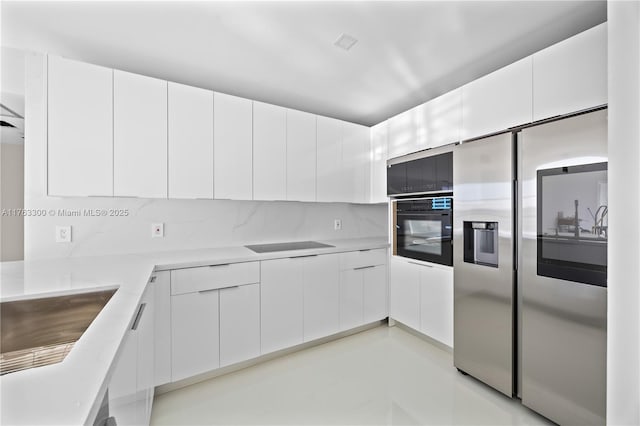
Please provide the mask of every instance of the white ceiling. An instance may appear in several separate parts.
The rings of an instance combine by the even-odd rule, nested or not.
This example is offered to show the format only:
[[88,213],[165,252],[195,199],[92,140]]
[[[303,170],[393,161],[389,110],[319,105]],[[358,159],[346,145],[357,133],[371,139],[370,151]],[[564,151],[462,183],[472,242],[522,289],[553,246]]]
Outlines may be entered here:
[[[51,53],[88,62],[170,80],[369,125],[374,124],[606,20],[606,1],[387,1],[237,2],[1,2],[2,46]],[[344,32],[360,40],[349,52],[339,49],[333,43]]]

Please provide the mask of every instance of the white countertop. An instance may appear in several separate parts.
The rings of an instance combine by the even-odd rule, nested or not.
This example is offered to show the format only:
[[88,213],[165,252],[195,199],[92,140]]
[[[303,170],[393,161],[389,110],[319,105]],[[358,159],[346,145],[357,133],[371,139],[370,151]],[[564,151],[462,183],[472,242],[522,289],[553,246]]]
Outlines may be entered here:
[[62,424],[67,425],[91,423],[108,382],[116,356],[151,274],[156,271],[217,264],[253,261],[318,254],[323,254],[389,247],[386,237],[373,238],[318,241],[335,247],[258,254],[242,246],[206,249],[112,256],[84,257],[50,260],[0,263],[0,302],[80,292],[89,289],[118,287],[118,290],[78,341],[62,363],[20,371],[0,377],[0,424]]

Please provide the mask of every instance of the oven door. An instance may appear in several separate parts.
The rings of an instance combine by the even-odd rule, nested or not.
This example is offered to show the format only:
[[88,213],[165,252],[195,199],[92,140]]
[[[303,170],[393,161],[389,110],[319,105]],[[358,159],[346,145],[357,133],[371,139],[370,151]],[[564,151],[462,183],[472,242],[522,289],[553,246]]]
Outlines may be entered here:
[[396,211],[396,224],[395,247],[397,256],[452,266],[452,221],[450,209],[441,211],[409,212]]

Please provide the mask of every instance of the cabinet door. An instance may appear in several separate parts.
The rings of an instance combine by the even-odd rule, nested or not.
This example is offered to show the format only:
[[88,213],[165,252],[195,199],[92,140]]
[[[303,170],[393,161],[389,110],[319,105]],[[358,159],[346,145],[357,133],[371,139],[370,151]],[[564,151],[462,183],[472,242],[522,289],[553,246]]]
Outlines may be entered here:
[[114,196],[132,196],[150,198],[167,198],[167,82],[165,81],[126,72],[114,70],[114,148]]
[[109,413],[111,417],[114,417],[118,425],[134,425],[138,424],[144,410],[138,403],[137,397],[138,361],[138,333],[129,329],[125,336],[115,362],[115,366],[109,384]]
[[110,415],[116,419],[118,425],[132,425],[149,424],[153,399],[154,385],[154,355],[155,351],[154,342],[155,333],[154,326],[154,286],[147,286],[130,327],[125,336],[115,363],[115,367],[109,383],[109,407]]
[[371,144],[370,148],[371,154],[370,182],[371,180],[370,191],[370,202],[375,203],[384,203],[388,201],[386,183],[387,185],[387,164],[386,166],[387,152],[388,122],[386,121],[371,128]]
[[533,55],[533,117],[534,121],[578,111],[607,103],[607,24],[604,23],[554,45]]
[[215,369],[219,367],[219,297],[218,290],[175,295],[171,297],[171,319],[172,333],[171,337],[172,359],[172,381],[176,381]]
[[316,201],[316,116],[305,112],[288,109],[286,120],[287,124],[286,147],[287,164],[286,162],[287,200],[298,201]]
[[463,132],[462,139],[469,139],[505,130],[512,127],[532,122],[532,58],[528,57],[507,66],[462,87],[463,121]]
[[169,198],[184,198],[191,199],[200,198],[213,199],[213,92],[206,90],[170,82],[168,82],[168,194]]
[[286,148],[286,108],[254,101],[253,106],[253,200],[286,200]]
[[425,334],[449,346],[453,346],[453,268],[447,270],[436,267],[423,267],[420,272],[420,304],[421,308],[420,319],[420,331]]
[[305,258],[298,259],[294,258],[281,259],[262,261],[261,266],[260,300],[261,306],[260,312],[261,316],[261,353],[264,354],[303,343],[303,263]]
[[340,276],[340,330],[346,330],[357,327],[363,324],[363,270],[357,269],[349,269],[351,270],[341,271]]
[[155,347],[155,387],[171,382],[171,305],[170,272],[168,271],[154,273],[155,280],[150,285],[154,287]]
[[252,189],[252,104],[251,100],[214,92],[214,195],[216,199],[252,200]]
[[398,157],[418,150],[417,139],[417,109],[414,108],[393,117],[388,120],[388,158]]
[[342,122],[338,120],[326,117],[318,116],[317,119],[317,201],[326,202],[340,201],[343,183],[341,179],[342,147]]
[[363,277],[363,323],[369,323],[381,320],[388,316],[387,305],[387,296],[388,292],[387,279],[387,270],[386,265],[380,265],[370,268],[362,269]]
[[392,257],[390,265],[390,316],[402,323],[417,330],[420,330],[420,290],[419,286],[420,274],[420,269],[422,266],[409,263],[407,261]]
[[223,289],[219,290],[220,300],[220,366],[224,366],[260,356],[260,284],[256,283]]
[[428,102],[418,107],[417,114],[417,132],[418,144],[422,149],[431,148],[449,144],[460,141],[462,122],[462,89],[455,89]]
[[139,406],[138,414],[139,416],[138,424],[149,424],[150,420],[154,393],[155,353],[154,305],[154,286],[152,284],[147,286],[140,305],[144,306],[134,323],[135,330],[138,334],[137,375],[137,399]]
[[113,70],[57,57],[48,57],[48,194],[58,196],[113,196]]
[[362,203],[368,202],[369,186],[370,182],[369,167],[371,163],[370,158],[370,130],[368,127],[352,123],[343,122],[342,154],[341,169],[342,183],[339,195],[339,201],[347,202]]
[[304,283],[304,342],[309,341],[336,333],[339,329],[339,254],[330,254],[305,258],[303,275]]

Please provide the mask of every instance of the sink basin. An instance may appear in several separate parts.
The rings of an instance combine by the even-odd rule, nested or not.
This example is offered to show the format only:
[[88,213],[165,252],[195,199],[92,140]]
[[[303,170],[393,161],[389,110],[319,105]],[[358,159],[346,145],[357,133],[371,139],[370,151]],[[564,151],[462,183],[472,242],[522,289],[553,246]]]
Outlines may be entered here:
[[66,295],[14,301],[0,303],[0,374],[5,374],[29,368],[61,362],[71,350],[74,344],[80,337],[111,298],[117,289],[104,290]]
[[334,246],[313,241],[299,241],[301,242],[296,242],[274,243],[268,244],[246,245],[245,247],[257,253],[261,253],[281,251],[299,250],[319,248],[323,248],[334,247]]

